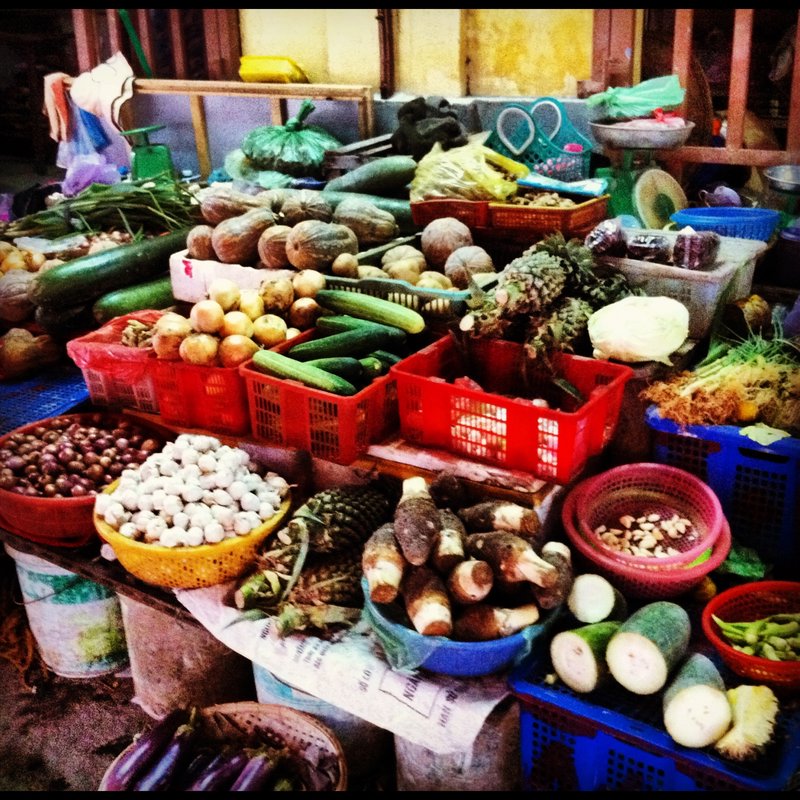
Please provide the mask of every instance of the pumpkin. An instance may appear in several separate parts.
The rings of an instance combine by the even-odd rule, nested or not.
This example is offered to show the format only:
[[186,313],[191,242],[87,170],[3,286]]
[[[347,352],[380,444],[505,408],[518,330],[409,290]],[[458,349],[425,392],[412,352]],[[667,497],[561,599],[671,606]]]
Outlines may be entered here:
[[264,267],[271,269],[282,269],[291,267],[286,251],[286,241],[292,227],[287,225],[277,224],[267,228],[261,233],[257,245],[258,256]]
[[411,245],[404,244],[391,247],[384,252],[381,258],[381,265],[385,266],[393,261],[405,258],[414,257],[419,259],[421,265],[421,269],[425,270],[425,258],[423,253],[417,248]]
[[473,244],[472,234],[469,227],[455,217],[442,217],[433,220],[426,225],[421,234],[420,246],[428,264],[432,268],[442,271],[445,263],[452,252],[461,247]]
[[303,189],[285,199],[281,207],[282,220],[285,225],[292,226],[302,221],[312,219],[330,222],[333,216],[333,207],[320,193],[306,189]]
[[448,257],[444,266],[444,273],[456,288],[467,289],[472,276],[479,273],[492,273],[496,271],[491,257],[485,249],[475,244],[456,248]]
[[275,200],[273,196],[267,192],[251,195],[228,188],[215,187],[213,191],[203,194],[200,203],[201,216],[208,225],[215,226],[227,219],[239,216],[250,210],[265,207],[272,210]]
[[191,258],[202,260],[216,260],[216,254],[212,242],[213,227],[205,224],[200,224],[192,228],[187,235],[187,255]]
[[332,222],[325,222],[318,220],[305,220],[292,227],[286,241],[286,252],[290,264],[298,269],[313,269],[328,273],[334,260],[342,253],[358,254],[358,240],[355,233],[347,226]]
[[26,320],[33,315],[34,304],[29,298],[28,294],[29,288],[35,277],[35,273],[24,270],[12,270],[0,276],[0,320],[7,323],[18,323]]
[[383,210],[370,201],[354,197],[344,199],[338,203],[333,214],[333,222],[345,225],[355,232],[360,248],[382,244],[390,241],[399,235],[399,227],[393,215],[389,212]]
[[265,229],[275,224],[276,217],[272,211],[266,208],[255,208],[238,216],[224,220],[215,227],[212,233],[212,245],[217,258],[220,262],[227,263],[245,265],[253,264],[258,258],[258,240]]

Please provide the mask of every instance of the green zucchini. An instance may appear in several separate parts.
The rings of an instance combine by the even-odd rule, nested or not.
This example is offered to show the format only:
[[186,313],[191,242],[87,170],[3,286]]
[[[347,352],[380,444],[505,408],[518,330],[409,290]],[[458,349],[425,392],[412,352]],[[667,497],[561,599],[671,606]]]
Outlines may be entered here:
[[398,348],[406,343],[407,337],[405,331],[393,325],[385,325],[381,323],[355,317],[345,314],[332,314],[334,315],[317,317],[316,327],[321,334],[338,333],[350,330],[369,328],[381,330],[387,334]]
[[417,165],[415,159],[407,155],[391,155],[368,161],[349,171],[327,182],[323,192],[332,191],[359,192],[384,196],[394,196],[397,192],[405,189],[415,176]]
[[675,742],[685,747],[700,748],[713,744],[726,733],[732,723],[732,712],[723,679],[715,664],[705,655],[696,652],[689,655],[680,666],[676,674],[664,691],[662,702],[664,727]]
[[337,333],[310,339],[299,343],[289,349],[288,354],[293,358],[303,361],[308,361],[321,358],[349,356],[358,358],[373,350],[388,346],[388,334],[382,331],[365,328]]
[[370,295],[343,290],[331,289],[320,289],[314,297],[318,304],[327,310],[399,328],[411,334],[421,333],[426,327],[425,319],[419,312],[394,302]]
[[314,359],[304,362],[306,365],[315,367],[340,376],[355,384],[364,378],[364,370],[360,360],[354,357],[346,356],[341,357],[329,357]]
[[635,694],[649,695],[659,691],[665,686],[671,671],[687,654],[691,631],[690,619],[684,607],[670,601],[663,600],[652,602],[638,609],[624,621],[609,642],[606,651],[606,660],[612,675],[619,684]]
[[257,370],[273,376],[297,381],[307,386],[340,395],[354,395],[357,391],[356,387],[344,378],[331,372],[304,363],[274,350],[259,350],[253,356],[252,365]]
[[161,310],[174,305],[176,301],[173,295],[170,275],[166,274],[150,281],[115,290],[103,295],[94,302],[92,309],[95,320],[101,325],[116,317],[125,315],[136,311],[150,309]]
[[37,273],[30,295],[32,301],[37,305],[74,305],[81,302],[90,302],[111,291],[154,279],[168,268],[169,256],[185,248],[189,228],[97,252],[60,264],[44,272]]
[[61,306],[40,305],[35,307],[34,320],[44,331],[51,335],[68,337],[73,336],[96,327],[92,315],[91,304],[80,304]]

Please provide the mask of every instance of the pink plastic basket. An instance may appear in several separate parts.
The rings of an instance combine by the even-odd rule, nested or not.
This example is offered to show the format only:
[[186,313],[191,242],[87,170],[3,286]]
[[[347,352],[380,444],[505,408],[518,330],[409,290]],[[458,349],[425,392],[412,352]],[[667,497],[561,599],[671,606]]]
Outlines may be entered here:
[[587,568],[604,576],[626,596],[652,600],[677,597],[691,590],[724,561],[731,548],[731,531],[725,519],[708,559],[683,567],[673,567],[644,569],[640,566],[623,563],[587,541],[578,528],[575,514],[576,496],[574,492],[567,495],[562,508],[562,523],[569,542],[586,564]]
[[[680,468],[645,462],[622,465],[587,479],[574,488],[575,520],[580,532],[588,542],[623,563],[645,568],[689,565],[716,542],[725,522],[724,514],[718,497],[710,487],[696,476]],[[604,542],[596,531],[599,526],[618,527],[620,518],[627,514],[637,518],[657,513],[663,520],[675,514],[690,521],[693,525],[687,535],[667,541],[670,546],[680,552],[676,555],[659,557],[629,555],[612,549]]]

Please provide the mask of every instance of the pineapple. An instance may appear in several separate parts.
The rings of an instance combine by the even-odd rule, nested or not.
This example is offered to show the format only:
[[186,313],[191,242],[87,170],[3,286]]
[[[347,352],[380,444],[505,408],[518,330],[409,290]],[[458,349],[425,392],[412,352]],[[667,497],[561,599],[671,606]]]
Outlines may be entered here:
[[463,317],[459,324],[461,330],[481,338],[501,338],[513,340],[521,336],[530,315],[543,312],[560,296],[566,284],[566,273],[562,259],[543,252],[533,252],[514,259],[499,273],[496,289],[485,293],[480,304]]
[[306,531],[310,550],[316,553],[340,552],[364,543],[374,530],[390,518],[390,500],[383,492],[370,486],[342,486],[320,491],[294,512],[293,517],[288,524],[289,528]]
[[588,301],[574,297],[563,297],[548,316],[531,319],[525,343],[526,354],[532,358],[556,350],[573,352],[575,343],[587,330],[588,320],[594,310]]

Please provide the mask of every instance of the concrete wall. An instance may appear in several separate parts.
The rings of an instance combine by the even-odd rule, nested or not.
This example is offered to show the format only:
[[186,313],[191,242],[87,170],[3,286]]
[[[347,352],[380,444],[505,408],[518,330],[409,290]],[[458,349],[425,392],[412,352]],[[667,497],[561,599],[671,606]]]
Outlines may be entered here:
[[[469,132],[492,130],[495,117],[508,101],[529,105],[540,96],[555,96],[564,102],[571,122],[585,134],[588,128],[584,104],[576,99],[577,81],[591,77],[593,9],[398,9],[395,21],[395,94],[386,100],[380,99],[380,54],[376,9],[241,9],[240,22],[243,55],[271,55],[291,57],[314,83],[368,84],[375,87],[375,135],[392,132],[397,124],[397,108],[416,96],[445,96]],[[268,102],[256,99],[212,97],[205,100],[213,168],[223,166],[225,154],[239,147],[245,134],[258,125],[271,124]],[[139,125],[162,122],[168,127],[156,137],[171,148],[178,169],[198,170],[188,100],[178,97],[139,96],[135,99],[134,112]],[[354,103],[319,101],[308,122],[325,128],[345,143],[358,141],[357,110]],[[300,101],[289,101],[289,112],[294,113]]]

